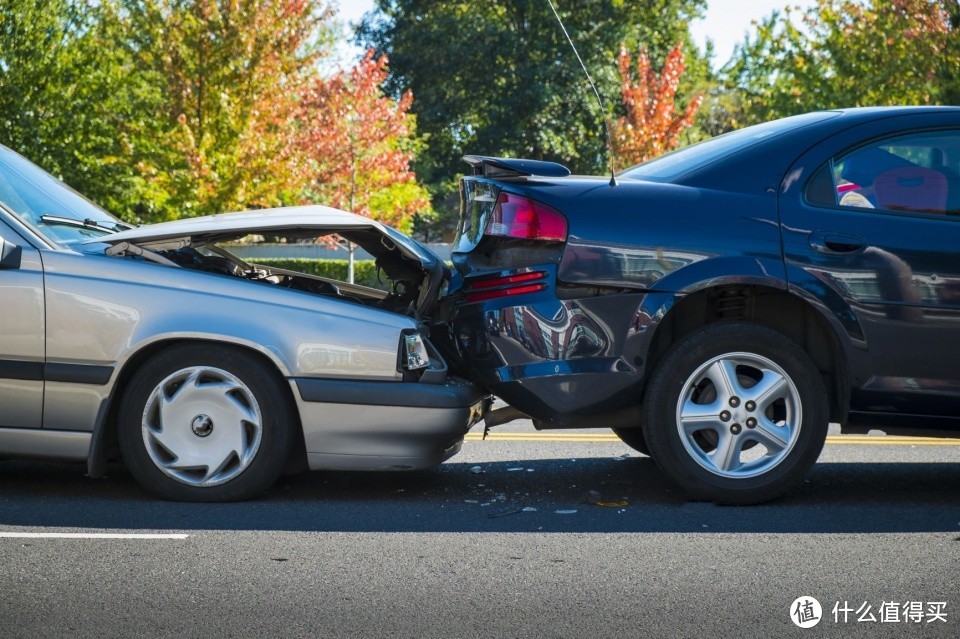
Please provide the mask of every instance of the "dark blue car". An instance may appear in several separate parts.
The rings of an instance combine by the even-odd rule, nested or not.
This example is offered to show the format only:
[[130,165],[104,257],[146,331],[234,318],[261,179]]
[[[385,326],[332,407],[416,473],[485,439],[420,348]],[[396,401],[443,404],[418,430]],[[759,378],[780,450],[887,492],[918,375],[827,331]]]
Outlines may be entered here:
[[809,113],[733,132],[630,168],[615,178],[571,176],[562,165],[546,162],[470,156],[475,174],[462,179],[462,217],[452,258],[460,276],[433,332],[462,371],[544,428],[611,427],[627,444],[647,454],[694,498],[741,504],[770,500],[795,485],[820,454],[830,421],[849,432],[872,428],[960,434],[960,136],[960,107],[858,109]]

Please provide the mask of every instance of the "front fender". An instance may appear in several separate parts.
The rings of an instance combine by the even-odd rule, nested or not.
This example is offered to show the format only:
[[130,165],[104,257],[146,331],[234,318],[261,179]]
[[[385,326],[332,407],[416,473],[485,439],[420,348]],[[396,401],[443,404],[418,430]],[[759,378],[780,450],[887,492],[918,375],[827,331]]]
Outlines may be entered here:
[[47,321],[47,361],[121,367],[133,354],[159,340],[202,339],[232,343],[254,349],[270,358],[285,376],[398,380],[397,359],[400,331],[417,327],[413,319],[354,303],[278,288],[268,284],[125,259],[58,253],[45,256]]

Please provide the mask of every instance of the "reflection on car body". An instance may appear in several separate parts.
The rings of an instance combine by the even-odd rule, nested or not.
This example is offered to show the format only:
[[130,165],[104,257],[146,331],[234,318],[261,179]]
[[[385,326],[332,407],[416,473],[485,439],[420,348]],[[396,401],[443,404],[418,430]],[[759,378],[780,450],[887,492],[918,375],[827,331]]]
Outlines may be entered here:
[[960,435],[960,295],[960,107],[900,107],[826,111],[787,118],[726,134],[625,170],[613,179],[572,175],[562,164],[468,155],[474,173],[461,181],[462,218],[452,255],[463,285],[445,305],[449,339],[442,344],[460,371],[534,419],[539,428],[607,426],[637,450],[648,454],[693,496],[731,503],[752,503],[776,496],[796,484],[820,453],[829,420],[855,432],[869,425],[892,430],[919,427]]
[[[120,456],[143,486],[166,498],[209,501],[243,499],[267,489],[285,468],[378,470],[423,468],[441,462],[458,451],[465,433],[489,403],[483,391],[447,373],[447,365],[429,342],[429,321],[438,294],[450,274],[442,262],[421,245],[376,222],[327,207],[299,207],[197,218],[136,228],[127,227],[13,152],[0,146],[0,295],[7,303],[0,326],[0,456],[86,461],[90,476],[102,475],[105,461]],[[254,234],[299,239],[337,233],[373,254],[389,285],[385,291],[245,262],[232,256],[222,244]]]

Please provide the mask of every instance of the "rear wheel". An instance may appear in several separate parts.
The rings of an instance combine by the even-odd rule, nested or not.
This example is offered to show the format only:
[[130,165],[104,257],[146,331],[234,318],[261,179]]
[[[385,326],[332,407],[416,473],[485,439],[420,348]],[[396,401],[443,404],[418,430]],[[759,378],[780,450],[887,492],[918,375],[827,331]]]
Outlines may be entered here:
[[185,501],[232,501],[250,498],[266,490],[283,471],[289,457],[293,439],[294,415],[276,372],[253,356],[229,347],[205,344],[176,346],[161,352],[138,370],[124,394],[120,408],[118,432],[120,446],[126,465],[141,485],[161,497]]
[[697,330],[672,348],[654,372],[646,393],[644,435],[657,464],[693,497],[731,504],[752,504],[772,499],[795,486],[821,453],[828,426],[827,398],[821,376],[809,356],[792,341],[767,327],[738,322],[709,325]]
[[628,446],[645,455],[650,456],[649,448],[647,445],[642,429],[638,427],[636,428],[615,428],[611,430]]

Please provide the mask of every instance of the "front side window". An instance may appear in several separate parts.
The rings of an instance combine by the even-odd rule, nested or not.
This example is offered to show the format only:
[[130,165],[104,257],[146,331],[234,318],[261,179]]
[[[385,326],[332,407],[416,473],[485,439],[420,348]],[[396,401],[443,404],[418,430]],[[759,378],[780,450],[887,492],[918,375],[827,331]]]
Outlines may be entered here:
[[960,216],[960,130],[920,132],[882,139],[859,147],[835,158],[814,175],[807,186],[806,197],[810,203],[854,209]]

